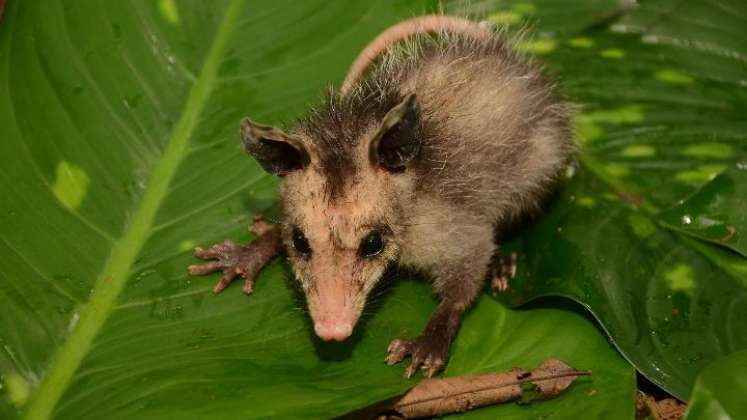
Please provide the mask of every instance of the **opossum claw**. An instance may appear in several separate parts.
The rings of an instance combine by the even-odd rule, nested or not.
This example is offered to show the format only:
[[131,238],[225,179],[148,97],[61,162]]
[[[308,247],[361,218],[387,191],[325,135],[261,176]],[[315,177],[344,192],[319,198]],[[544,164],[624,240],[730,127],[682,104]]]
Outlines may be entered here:
[[420,369],[424,371],[424,376],[431,377],[438,373],[445,366],[445,361],[448,355],[449,345],[449,340],[444,340],[443,337],[426,335],[413,340],[394,339],[388,347],[388,355],[385,362],[389,365],[393,365],[403,360],[407,355],[411,355],[411,362],[409,367],[405,370],[404,377],[409,379]]
[[255,241],[246,246],[241,246],[230,240],[214,245],[207,249],[195,248],[195,256],[204,260],[214,260],[198,265],[192,265],[187,268],[192,275],[204,275],[219,271],[223,273],[220,279],[213,289],[213,293],[217,294],[221,292],[234,280],[240,276],[244,277],[245,281],[242,291],[249,296],[253,291],[256,275],[281,249],[280,235],[275,226],[264,221],[261,217],[255,217],[255,222],[250,229],[257,232],[259,236]]
[[399,339],[394,339],[387,348],[388,354],[385,360],[386,363],[391,366],[402,361],[409,351],[409,348],[412,342]]
[[264,234],[269,232],[273,229],[275,229],[275,225],[265,219],[263,215],[259,213],[255,214],[253,223],[249,226],[248,230],[258,236],[264,235]]
[[517,253],[512,253],[509,255],[503,255],[497,254],[493,257],[492,266],[492,271],[491,288],[494,294],[498,292],[505,292],[509,287],[508,281],[516,276],[517,268]]

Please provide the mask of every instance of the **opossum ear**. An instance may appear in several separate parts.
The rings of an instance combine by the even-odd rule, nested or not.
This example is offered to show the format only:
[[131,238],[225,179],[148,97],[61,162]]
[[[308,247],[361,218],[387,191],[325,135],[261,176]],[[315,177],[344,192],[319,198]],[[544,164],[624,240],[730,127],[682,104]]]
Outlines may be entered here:
[[281,130],[274,127],[258,124],[248,118],[244,118],[241,122],[241,141],[245,151],[256,159],[265,171],[275,175],[282,176],[306,166],[309,162],[309,156],[301,142],[285,133]]
[[420,127],[420,113],[414,94],[409,94],[397,105],[390,110],[381,121],[381,125],[376,135],[372,140],[369,149],[369,158],[373,166],[380,166],[391,171],[402,171],[411,160],[416,157],[421,148]]

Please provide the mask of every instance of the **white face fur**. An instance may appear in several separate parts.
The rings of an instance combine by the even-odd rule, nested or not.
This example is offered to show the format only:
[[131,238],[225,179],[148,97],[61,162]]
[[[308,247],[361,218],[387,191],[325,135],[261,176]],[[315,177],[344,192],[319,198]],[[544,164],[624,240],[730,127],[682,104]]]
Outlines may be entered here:
[[[284,176],[280,191],[280,201],[283,211],[281,227],[283,241],[297,279],[304,290],[317,335],[326,340],[343,340],[350,336],[360,316],[369,293],[378,282],[389,264],[398,257],[400,246],[397,240],[405,223],[400,203],[411,202],[413,187],[410,174],[402,166],[415,156],[418,149],[411,140],[417,138],[413,131],[417,125],[415,96],[409,95],[386,113],[381,121],[372,120],[345,152],[346,163],[342,166],[326,155],[321,157],[313,140],[301,130],[289,135],[275,128],[258,124],[246,118],[242,123],[242,142],[245,148],[269,172]],[[339,144],[329,144],[324,147],[339,147]]]
[[329,197],[325,176],[312,165],[289,175],[284,179],[280,194],[284,212],[282,226],[284,243],[297,278],[304,290],[317,335],[326,340],[343,340],[350,336],[366,302],[367,295],[378,282],[387,266],[398,254],[396,235],[402,223],[392,205],[392,192],[401,192],[402,178],[378,168],[372,168],[363,153],[355,174],[334,198]]

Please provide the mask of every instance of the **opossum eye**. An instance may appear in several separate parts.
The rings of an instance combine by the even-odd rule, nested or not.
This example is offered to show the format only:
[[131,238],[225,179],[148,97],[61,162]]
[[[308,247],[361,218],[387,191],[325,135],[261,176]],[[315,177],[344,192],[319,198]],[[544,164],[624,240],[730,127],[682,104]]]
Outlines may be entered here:
[[380,232],[376,231],[372,232],[363,239],[360,246],[360,254],[365,257],[372,257],[377,255],[381,253],[383,249],[384,245],[384,241]]
[[297,252],[303,256],[307,256],[310,255],[311,251],[308,241],[304,235],[300,230],[296,228],[293,233],[292,239],[294,248]]

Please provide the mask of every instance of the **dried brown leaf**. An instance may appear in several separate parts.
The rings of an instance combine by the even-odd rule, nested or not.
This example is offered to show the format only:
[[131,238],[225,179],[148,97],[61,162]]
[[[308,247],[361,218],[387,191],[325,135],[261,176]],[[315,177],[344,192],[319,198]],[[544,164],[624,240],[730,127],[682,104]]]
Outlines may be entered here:
[[684,415],[687,409],[687,405],[671,397],[663,398],[659,400],[640,391],[639,390],[636,403],[636,418],[649,418],[655,420],[680,420]]
[[577,377],[590,374],[590,371],[579,371],[559,360],[547,360],[538,368],[532,371],[527,371],[515,368],[508,372],[496,373],[473,376],[463,376],[440,379],[427,379],[422,381],[390,407],[401,418],[413,418],[433,416],[440,416],[451,413],[467,411],[474,408],[517,400],[524,396],[523,385],[530,383],[536,386],[531,399],[546,399],[551,398],[565,391]]
[[649,401],[649,404],[652,408],[654,414],[654,418],[658,420],[679,420],[683,417],[685,412],[687,409],[687,405],[680,402],[673,398],[667,398],[657,401]]
[[538,390],[543,398],[550,398],[566,390],[578,375],[574,375],[575,369],[562,361],[555,359],[550,359],[542,363],[540,367],[531,372],[531,377],[532,383],[536,385]]

